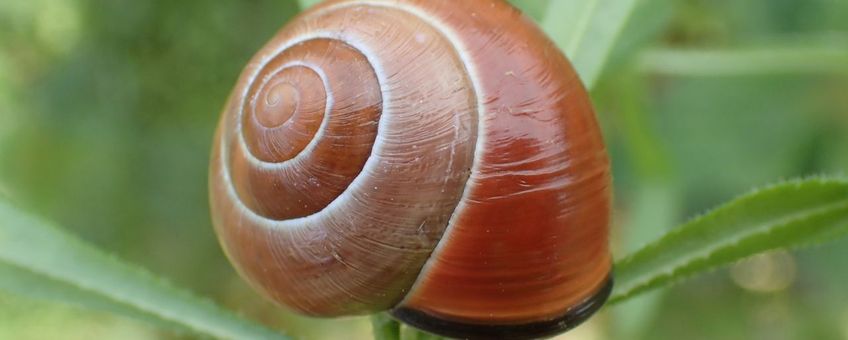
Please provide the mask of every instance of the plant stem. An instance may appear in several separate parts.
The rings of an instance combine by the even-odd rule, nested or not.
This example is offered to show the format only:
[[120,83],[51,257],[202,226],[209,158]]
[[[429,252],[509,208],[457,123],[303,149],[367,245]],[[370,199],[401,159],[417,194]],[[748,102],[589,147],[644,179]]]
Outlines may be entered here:
[[374,340],[400,340],[400,324],[385,313],[371,315],[371,322],[373,330]]

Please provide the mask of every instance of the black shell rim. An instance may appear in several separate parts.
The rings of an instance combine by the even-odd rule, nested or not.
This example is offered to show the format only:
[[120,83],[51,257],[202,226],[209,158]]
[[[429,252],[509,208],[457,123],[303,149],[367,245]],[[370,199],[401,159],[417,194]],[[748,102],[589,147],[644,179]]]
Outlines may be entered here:
[[417,310],[403,307],[391,310],[389,314],[396,319],[416,328],[442,336],[463,339],[532,339],[548,337],[559,334],[574,328],[584,322],[602,307],[610,295],[613,287],[613,280],[611,274],[600,289],[596,293],[579,304],[571,308],[562,316],[549,320],[524,324],[476,324],[442,319]]

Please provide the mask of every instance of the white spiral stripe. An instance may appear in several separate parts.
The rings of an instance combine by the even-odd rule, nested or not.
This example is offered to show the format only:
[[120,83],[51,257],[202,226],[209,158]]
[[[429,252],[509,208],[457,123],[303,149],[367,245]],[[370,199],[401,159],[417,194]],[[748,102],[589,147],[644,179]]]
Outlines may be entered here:
[[[258,214],[246,205],[239,196],[231,179],[228,158],[229,154],[226,135],[221,137],[221,175],[227,190],[227,194],[243,218],[257,226],[274,229],[297,229],[311,223],[318,222],[326,211],[332,211],[349,199],[352,191],[356,191],[362,184],[362,173],[353,179],[349,186],[337,197],[321,210],[306,216],[284,220],[273,220]],[[250,77],[248,84],[252,83],[261,71],[263,66],[270,62],[273,58],[292,46],[311,40],[322,39],[339,40],[353,47],[365,56],[375,73],[380,86],[383,103],[389,102],[390,93],[381,86],[386,83],[387,77],[381,66],[376,60],[375,54],[362,42],[352,37],[345,38],[341,34],[327,31],[319,31],[296,38],[282,45],[265,56],[259,61],[255,71]],[[384,104],[377,128],[377,134],[371,152],[363,167],[363,172],[370,168],[375,168],[378,160],[372,156],[384,143],[380,133],[381,127],[386,126],[385,120],[391,116],[390,109]],[[312,151],[323,134],[322,130],[328,121],[332,107],[328,99],[324,120],[310,144],[296,156],[288,161],[295,160],[299,156]],[[264,162],[246,151],[248,163],[262,169],[278,169],[284,167],[287,162],[275,163]],[[240,147],[246,149],[246,143],[241,132],[242,113],[240,109],[237,119],[236,133],[240,135],[239,140]],[[314,69],[324,81],[328,98],[331,98],[332,90],[329,86],[326,75],[321,71]],[[248,95],[250,86],[245,86],[242,97],[241,108]],[[308,67],[305,62],[300,65]]]
[[[352,36],[346,36],[341,32],[319,31],[298,37],[282,45],[261,59],[259,65],[264,65],[285,50],[296,44],[316,39],[331,39],[341,41],[353,47],[365,56],[375,73],[381,90],[383,109],[378,124],[376,137],[371,152],[360,174],[356,176],[347,188],[324,208],[310,215],[286,220],[275,220],[259,215],[241,201],[230,178],[226,138],[222,138],[221,176],[227,185],[227,193],[243,217],[254,225],[274,229],[288,229],[293,230],[318,221],[326,214],[336,209],[352,198],[352,193],[359,190],[362,185],[363,173],[374,173],[378,161],[377,157],[372,157],[375,153],[380,154],[384,141],[381,131],[391,117],[391,94],[384,86],[388,78],[375,53],[366,44]],[[461,40],[455,32],[439,20],[418,8],[410,5],[377,1],[360,1],[356,3],[346,3],[334,5],[309,14],[317,16],[328,12],[361,5],[366,5],[396,9],[409,13],[419,18],[441,33],[453,46],[468,74],[472,89],[476,97],[478,119],[477,124],[478,128],[471,171],[457,206],[450,217],[443,236],[449,233],[458,216],[457,212],[463,210],[479,167],[480,160],[485,143],[484,124],[484,114],[486,110],[482,94],[477,85],[480,79],[470,56]],[[280,164],[261,161],[247,151],[250,164],[265,169],[276,169]],[[444,243],[442,238],[438,243],[419,273],[423,273],[431,266],[433,255],[439,251]],[[311,142],[298,156],[312,150],[323,133],[319,130]],[[238,117],[237,124],[241,147],[246,147],[241,130],[241,117]],[[329,99],[333,91],[326,82],[326,75],[320,72]],[[418,286],[422,277],[420,274],[407,293],[406,297]],[[262,70],[260,66],[250,78],[250,84]],[[331,106],[327,104],[324,120],[328,120]],[[246,86],[243,98],[247,98],[250,86]],[[320,129],[323,130],[325,122],[323,121]]]
[[446,243],[445,236],[449,235],[458,217],[458,213],[464,210],[470,192],[475,182],[475,174],[479,173],[479,168],[485,144],[485,127],[485,117],[486,107],[483,103],[484,94],[479,87],[480,78],[469,52],[456,32],[440,20],[421,9],[411,5],[392,2],[385,2],[377,0],[370,1],[358,1],[354,3],[341,4],[329,7],[325,11],[334,10],[361,5],[366,5],[396,9],[412,14],[431,26],[445,37],[453,47],[461,60],[470,80],[470,85],[476,97],[478,119],[477,120],[477,133],[471,171],[457,205],[452,212],[442,236],[419,272],[418,276],[403,298],[397,305],[403,305],[407,298],[414,295],[413,293],[421,283],[425,273],[433,264],[433,260]]
[[262,71],[266,62],[262,64],[263,66],[258,68],[257,74],[250,78],[249,86],[245,86],[246,89],[238,112],[236,130],[238,137],[239,145],[251,165],[263,170],[281,170],[287,168],[287,163],[300,160],[307,155],[317,146],[318,142],[323,136],[323,132],[329,123],[329,117],[334,103],[334,99],[326,73],[314,64],[299,61],[287,63],[270,72],[263,78],[262,83],[256,88],[261,89],[270,81],[273,76],[286,69],[297,66],[305,67],[316,73],[321,79],[324,85],[327,98],[325,102],[325,110],[322,122],[317,131],[306,147],[293,157],[287,160],[280,162],[270,162],[264,161],[256,157],[249,149],[244,138],[244,132],[242,124],[245,113],[243,109],[247,96],[258,73]]

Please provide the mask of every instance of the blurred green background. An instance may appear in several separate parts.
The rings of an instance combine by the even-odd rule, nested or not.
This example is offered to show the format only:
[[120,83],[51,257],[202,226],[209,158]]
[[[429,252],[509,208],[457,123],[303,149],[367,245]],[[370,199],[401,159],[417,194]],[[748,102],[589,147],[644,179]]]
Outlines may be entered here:
[[[371,338],[366,319],[317,320],[291,315],[256,296],[235,274],[218,247],[208,216],[206,177],[211,138],[220,109],[246,60],[299,10],[294,0],[226,2],[149,0],[0,0],[0,194],[36,213],[56,221],[91,243],[213,299],[248,317],[302,338]],[[593,95],[613,160],[617,206],[614,236],[617,258],[657,236],[661,231],[751,188],[782,179],[819,174],[844,174],[848,166],[848,0],[643,0],[629,22]],[[663,291],[609,309],[565,339],[848,339],[848,239],[811,249],[766,254]],[[130,319],[0,292],[0,339],[139,339],[185,337]],[[524,5],[529,15],[540,17],[546,0]]]

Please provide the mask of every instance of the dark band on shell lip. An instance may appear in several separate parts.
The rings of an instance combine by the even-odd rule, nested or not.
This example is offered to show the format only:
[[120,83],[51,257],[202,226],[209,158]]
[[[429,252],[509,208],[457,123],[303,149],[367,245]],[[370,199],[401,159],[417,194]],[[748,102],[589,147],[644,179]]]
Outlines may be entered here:
[[609,275],[598,291],[588,298],[571,308],[563,315],[550,320],[521,324],[478,324],[447,320],[414,309],[401,307],[392,310],[388,313],[396,319],[414,327],[425,330],[438,335],[461,339],[536,339],[556,335],[576,327],[585,321],[602,307],[610,295],[613,287],[613,277]]

